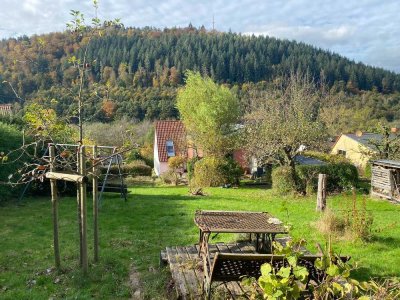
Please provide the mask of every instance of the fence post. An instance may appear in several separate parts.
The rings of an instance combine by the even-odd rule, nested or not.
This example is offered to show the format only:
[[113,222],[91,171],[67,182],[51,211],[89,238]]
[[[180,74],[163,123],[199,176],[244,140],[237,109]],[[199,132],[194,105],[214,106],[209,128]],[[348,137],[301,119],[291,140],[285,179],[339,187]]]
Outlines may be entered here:
[[[50,180],[51,190],[52,211],[53,221],[53,238],[54,250],[55,262],[55,266],[58,270],[60,267],[60,255],[59,244],[58,221],[58,207],[57,182],[54,178]],[[50,145],[49,147],[50,167],[50,171],[54,171],[54,165],[56,156],[55,155],[55,149],[54,145]]]
[[319,174],[318,179],[318,184],[317,201],[317,205],[316,210],[319,211],[324,211],[326,207],[326,183],[327,175],[325,174]]

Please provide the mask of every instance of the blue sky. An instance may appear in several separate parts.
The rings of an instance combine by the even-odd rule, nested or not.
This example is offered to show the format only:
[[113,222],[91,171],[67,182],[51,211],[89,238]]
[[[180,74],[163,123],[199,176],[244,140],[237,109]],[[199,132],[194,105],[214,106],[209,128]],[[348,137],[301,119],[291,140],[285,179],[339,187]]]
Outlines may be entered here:
[[[99,0],[99,17],[103,19],[119,18],[127,26],[182,27],[191,23],[196,26],[204,25],[208,29],[212,29],[212,20],[214,14],[216,30],[230,31],[246,34],[261,34],[305,42],[340,54],[357,61],[395,71],[400,74],[400,0],[337,0],[333,1],[323,0],[318,1],[292,0],[245,0],[239,1],[205,0],[201,1],[183,0]],[[73,9],[82,11],[89,20],[93,15],[91,0],[0,0],[1,5],[0,18],[0,38],[64,30],[66,22],[70,20],[69,11]]]

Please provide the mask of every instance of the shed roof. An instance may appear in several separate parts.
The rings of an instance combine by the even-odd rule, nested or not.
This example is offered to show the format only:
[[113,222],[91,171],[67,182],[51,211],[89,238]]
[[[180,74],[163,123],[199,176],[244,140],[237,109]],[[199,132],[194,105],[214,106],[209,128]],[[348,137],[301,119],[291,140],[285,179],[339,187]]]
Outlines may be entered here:
[[386,167],[400,168],[400,161],[389,160],[381,159],[382,160],[377,160],[372,162],[373,165],[385,166]]
[[186,133],[184,125],[181,121],[171,120],[165,120],[161,121],[157,121],[155,125],[155,133],[157,141],[159,161],[162,162],[167,162],[168,158],[166,145],[166,141],[170,140],[174,142],[175,153],[180,153],[185,149],[181,149],[186,138]]

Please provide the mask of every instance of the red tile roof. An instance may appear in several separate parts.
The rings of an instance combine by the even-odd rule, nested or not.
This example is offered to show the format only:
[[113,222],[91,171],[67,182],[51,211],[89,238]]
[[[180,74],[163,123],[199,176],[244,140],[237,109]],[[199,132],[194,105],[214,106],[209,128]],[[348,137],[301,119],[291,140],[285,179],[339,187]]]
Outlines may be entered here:
[[173,140],[176,155],[185,155],[185,147],[186,133],[184,125],[181,121],[157,121],[155,127],[155,133],[157,140],[158,151],[159,161],[162,162],[167,162],[168,158],[166,144],[166,140]]

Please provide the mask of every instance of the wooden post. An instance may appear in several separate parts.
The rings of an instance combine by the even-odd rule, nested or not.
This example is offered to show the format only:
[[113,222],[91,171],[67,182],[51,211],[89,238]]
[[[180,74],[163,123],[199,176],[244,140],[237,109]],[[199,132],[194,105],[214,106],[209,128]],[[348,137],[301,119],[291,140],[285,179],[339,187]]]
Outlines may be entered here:
[[[82,265],[83,274],[87,274],[88,270],[88,266],[87,243],[87,219],[86,196],[86,182],[80,182],[80,209],[81,217],[80,215],[82,229],[81,227],[82,249],[81,257]],[[85,151],[85,147],[81,145],[79,153],[79,157],[80,175],[86,176],[86,166]]]
[[92,192],[93,196],[93,215],[94,237],[94,261],[98,263],[99,257],[99,248],[98,227],[98,186],[97,167],[96,162],[97,164],[97,147],[95,144],[93,147],[93,152],[92,179],[92,184],[93,188]]
[[[81,190],[80,192],[81,187],[81,183],[76,182],[77,192],[77,218],[78,222],[79,238],[79,253],[80,267],[82,268],[83,265],[82,260],[82,231],[81,212]],[[81,164],[80,159],[80,154],[81,150],[79,146],[78,145],[77,156],[77,172],[80,173],[80,169]]]
[[[55,262],[55,266],[58,270],[60,267],[60,253],[59,246],[58,223],[58,210],[57,187],[57,182],[54,178],[50,180],[51,190],[52,211],[53,221],[53,238],[54,250]],[[50,171],[54,171],[55,153],[55,149],[54,145],[50,145],[49,149],[50,163]]]
[[326,181],[327,175],[325,174],[319,174],[318,181],[317,203],[316,211],[324,211],[326,207]]

